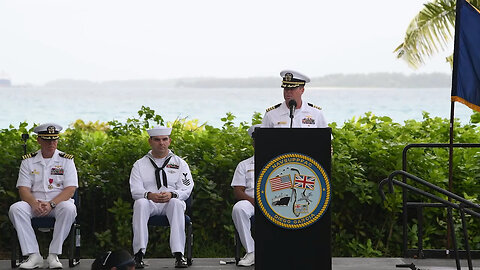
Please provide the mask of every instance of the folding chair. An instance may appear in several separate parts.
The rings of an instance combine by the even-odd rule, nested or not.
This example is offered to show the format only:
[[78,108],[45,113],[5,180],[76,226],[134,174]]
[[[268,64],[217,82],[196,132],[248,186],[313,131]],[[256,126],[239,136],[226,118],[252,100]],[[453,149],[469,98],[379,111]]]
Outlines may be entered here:
[[[188,266],[192,265],[192,260],[193,238],[192,224],[193,225],[191,218],[192,214],[193,195],[193,191],[189,197],[186,201],[185,223],[186,231],[186,254],[185,254]],[[148,226],[156,226],[169,227],[170,225],[168,219],[166,215],[154,215],[149,218],[148,222]]]
[[[237,266],[239,261],[240,261],[241,255],[242,245],[239,234],[236,228],[235,229],[235,236],[234,240],[235,250],[235,260]],[[254,214],[250,219],[251,225],[251,229],[252,235],[254,231],[255,217]]]
[[[72,198],[74,199],[77,210],[77,216],[71,228],[69,235],[69,244],[68,248],[69,260],[69,267],[74,267],[80,263],[80,225],[78,221],[78,214],[80,207],[80,201],[77,188]],[[31,219],[32,226],[34,230],[45,231],[44,229],[48,229],[47,231],[53,230],[55,222],[55,217],[35,217]],[[17,234],[14,227],[13,232],[14,236],[12,245],[11,262],[11,268],[17,268],[24,259],[19,248],[19,243],[17,238]]]

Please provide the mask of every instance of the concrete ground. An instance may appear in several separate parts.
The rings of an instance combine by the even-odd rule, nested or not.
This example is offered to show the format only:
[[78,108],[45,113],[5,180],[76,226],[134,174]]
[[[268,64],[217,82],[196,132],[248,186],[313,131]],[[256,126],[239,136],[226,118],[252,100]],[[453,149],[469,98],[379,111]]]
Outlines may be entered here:
[[[337,258],[332,259],[333,270],[386,270],[395,269],[400,270],[413,268],[397,268],[396,265],[413,263],[417,269],[424,270],[439,270],[456,269],[455,259],[420,259],[398,258]],[[238,267],[233,264],[220,264],[220,261],[229,262],[233,262],[233,258],[194,258],[193,263],[190,269],[224,270],[231,269],[256,269],[253,267]],[[159,259],[147,258],[144,260],[150,265],[144,270],[169,269],[174,269],[174,258]],[[79,264],[71,270],[89,270],[94,259],[82,259]],[[0,260],[0,270],[10,269],[10,260]],[[473,260],[473,269],[480,270],[480,260]],[[468,269],[466,260],[461,260],[462,270]],[[65,269],[69,269],[67,260],[61,259]]]

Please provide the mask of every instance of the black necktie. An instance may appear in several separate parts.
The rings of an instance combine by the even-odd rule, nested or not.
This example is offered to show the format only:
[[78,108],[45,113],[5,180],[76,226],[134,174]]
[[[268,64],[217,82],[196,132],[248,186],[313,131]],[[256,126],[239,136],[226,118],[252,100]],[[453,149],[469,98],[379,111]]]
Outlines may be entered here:
[[168,163],[172,156],[171,156],[167,158],[161,167],[158,167],[154,161],[150,158],[149,159],[155,169],[155,173],[156,181],[158,189],[159,189],[162,187],[162,183],[160,177],[160,171],[162,172],[163,186],[167,187],[167,178],[166,173],[164,170],[164,168]]

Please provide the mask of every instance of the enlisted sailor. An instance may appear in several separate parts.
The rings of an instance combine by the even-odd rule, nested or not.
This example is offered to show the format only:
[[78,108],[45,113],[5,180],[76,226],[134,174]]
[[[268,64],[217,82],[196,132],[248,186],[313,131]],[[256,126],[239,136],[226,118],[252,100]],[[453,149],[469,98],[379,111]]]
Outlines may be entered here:
[[[246,251],[245,255],[238,263],[239,266],[252,266],[255,262],[255,244],[251,234],[251,224],[250,219],[254,214],[254,171],[255,173],[254,164],[254,156],[242,161],[237,165],[231,184],[233,188],[234,196],[237,201],[233,207],[232,212],[232,217],[235,227],[239,234],[241,242]],[[259,123],[258,125],[254,125],[249,128],[248,132],[253,141],[254,146],[254,136],[255,128],[262,126]]]
[[18,266],[22,269],[42,268],[44,264],[31,222],[31,217],[55,217],[55,222],[52,240],[50,244],[46,267],[56,269],[63,268],[57,256],[62,253],[62,245],[69,233],[77,213],[76,207],[72,198],[78,185],[77,172],[72,155],[60,152],[57,148],[59,133],[62,129],[60,125],[52,123],[45,123],[34,128],[34,132],[38,134],[37,141],[41,149],[31,154],[23,155],[17,185],[21,201],[14,203],[9,210],[9,217],[16,229],[23,256],[28,255],[28,259]]
[[[305,102],[301,99],[304,92],[304,87],[306,83],[310,82],[309,78],[299,72],[291,70],[284,70],[279,73],[282,78],[282,84],[284,99],[285,101],[267,109],[263,118],[262,127],[289,127],[292,123],[292,127],[309,128],[323,128],[327,127],[327,123],[320,108],[310,103]],[[290,109],[288,105],[291,104],[292,100],[295,101],[296,105],[292,111],[293,123],[290,117]]]
[[132,197],[135,200],[133,210],[133,250],[136,264],[136,268],[144,268],[143,258],[146,251],[148,240],[148,230],[147,225],[149,217],[155,215],[166,215],[170,224],[170,246],[172,254],[175,256],[175,268],[184,268],[188,267],[187,263],[183,255],[185,247],[185,224],[184,213],[186,209],[186,201],[191,194],[194,184],[188,164],[181,158],[173,153],[169,148],[171,141],[170,135],[172,129],[162,126],[158,126],[147,131],[150,137],[148,139],[151,149],[145,156],[135,162],[132,169],[130,177],[130,186]]

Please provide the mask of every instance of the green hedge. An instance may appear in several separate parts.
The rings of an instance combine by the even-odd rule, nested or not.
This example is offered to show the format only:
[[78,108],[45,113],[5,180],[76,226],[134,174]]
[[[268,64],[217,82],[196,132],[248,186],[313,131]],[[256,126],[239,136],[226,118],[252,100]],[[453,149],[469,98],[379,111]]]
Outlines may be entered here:
[[[396,123],[387,117],[378,117],[369,113],[346,122],[341,127],[332,122],[333,139],[332,182],[332,248],[334,256],[401,256],[402,231],[401,224],[401,190],[397,187],[395,193],[387,196],[388,200],[382,202],[378,194],[378,183],[392,172],[401,168],[402,149],[408,144],[428,142],[437,143],[448,143],[449,123],[448,119],[432,118],[425,112],[423,121],[408,120],[403,124]],[[81,208],[79,214],[82,226],[82,257],[92,257],[101,250],[121,247],[131,250],[132,231],[131,227],[132,203],[128,182],[132,164],[149,150],[146,130],[153,125],[168,124],[150,108],[142,107],[137,117],[129,119],[124,123],[113,121],[106,123],[85,123],[79,120],[63,133],[59,142],[59,149],[74,155],[80,183]],[[228,114],[222,119],[223,125],[220,129],[207,125],[199,125],[197,121],[178,120],[170,124],[173,128],[171,148],[189,164],[195,181],[194,196],[194,257],[233,257],[233,224],[231,218],[231,209],[234,201],[230,182],[238,162],[252,155],[253,151],[247,132],[248,126],[262,122],[260,114],[255,113],[249,123],[234,124],[234,115]],[[0,145],[4,151],[0,162],[0,207],[6,211],[0,217],[0,256],[8,259],[11,237],[11,225],[7,215],[8,207],[18,199],[15,185],[23,151],[21,133],[33,134],[33,127],[24,122],[17,127],[11,126],[7,129],[0,130]],[[415,149],[409,151],[409,171],[441,187],[446,187],[448,183],[447,149]],[[455,149],[454,192],[477,202],[480,186],[477,182],[480,170],[478,149]],[[445,209],[427,209],[426,213],[424,248],[444,248],[446,243],[445,221]],[[151,230],[147,257],[169,257],[168,229]],[[479,114],[473,113],[471,124],[455,126],[455,142],[478,142],[480,137],[478,124]],[[469,231],[473,248],[480,248],[478,220],[469,219]],[[416,244],[416,215],[409,216],[409,245],[413,248]],[[30,153],[38,148],[35,139],[28,139],[27,146]],[[45,244],[42,251],[49,247]],[[413,199],[422,200],[412,195]]]

